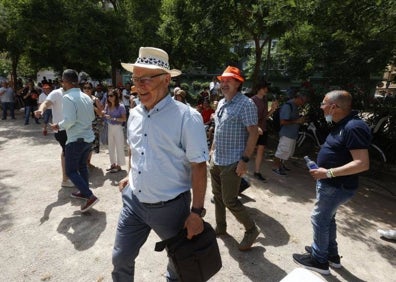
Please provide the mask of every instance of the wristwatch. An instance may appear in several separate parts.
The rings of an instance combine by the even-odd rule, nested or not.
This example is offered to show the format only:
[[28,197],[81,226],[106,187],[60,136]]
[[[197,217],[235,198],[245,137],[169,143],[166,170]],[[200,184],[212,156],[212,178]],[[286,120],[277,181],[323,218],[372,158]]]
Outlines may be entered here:
[[333,176],[331,169],[328,169],[326,172],[326,177],[328,178],[332,178]]
[[250,159],[248,158],[250,157],[244,156],[243,156],[240,158],[243,162],[248,163]]
[[202,219],[206,214],[206,209],[204,208],[196,208],[192,207],[191,210],[191,212],[198,214]]

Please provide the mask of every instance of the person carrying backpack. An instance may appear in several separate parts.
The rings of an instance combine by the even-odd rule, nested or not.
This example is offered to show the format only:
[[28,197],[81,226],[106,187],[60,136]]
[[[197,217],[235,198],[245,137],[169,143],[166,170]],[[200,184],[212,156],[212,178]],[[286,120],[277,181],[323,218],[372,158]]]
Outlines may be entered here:
[[286,170],[290,170],[285,166],[284,162],[290,158],[294,153],[296,142],[298,136],[299,128],[301,124],[305,123],[305,117],[300,117],[298,108],[304,105],[307,101],[308,97],[304,93],[298,92],[295,97],[291,99],[281,106],[279,117],[281,127],[279,131],[279,141],[275,155],[272,171],[277,174],[282,176],[286,175]]

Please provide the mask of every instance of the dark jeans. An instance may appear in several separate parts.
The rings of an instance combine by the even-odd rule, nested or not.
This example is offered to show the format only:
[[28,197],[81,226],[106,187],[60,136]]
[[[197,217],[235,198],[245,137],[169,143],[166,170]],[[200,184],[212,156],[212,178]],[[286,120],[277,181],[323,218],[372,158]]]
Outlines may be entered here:
[[44,124],[48,124],[52,118],[52,109],[46,109],[43,114],[43,116]]
[[[189,191],[182,194],[174,200],[166,203],[155,205],[148,205],[140,202],[133,194],[129,185],[123,189],[123,207],[121,211],[118,223],[112,261],[114,266],[112,273],[113,281],[119,282],[130,281],[134,281],[135,265],[135,260],[139,253],[140,249],[146,241],[152,229],[162,240],[175,236],[182,228],[190,212],[191,194]],[[177,274],[173,263],[169,260],[167,268],[167,281],[180,281]]]
[[[25,124],[29,124],[30,115],[36,110],[37,110],[37,106],[31,106],[25,105],[25,112],[24,110],[25,118]],[[39,120],[36,118],[34,118],[36,123],[39,123]]]
[[87,161],[91,148],[92,144],[82,141],[75,141],[67,144],[65,148],[65,166],[66,174],[73,183],[77,188],[84,196],[91,197],[93,194],[89,187],[89,174],[87,165]]
[[14,102],[3,102],[2,105],[3,112],[2,115],[2,119],[6,119],[7,117],[7,113],[8,109],[10,111],[10,115],[12,119],[15,119],[14,108]]

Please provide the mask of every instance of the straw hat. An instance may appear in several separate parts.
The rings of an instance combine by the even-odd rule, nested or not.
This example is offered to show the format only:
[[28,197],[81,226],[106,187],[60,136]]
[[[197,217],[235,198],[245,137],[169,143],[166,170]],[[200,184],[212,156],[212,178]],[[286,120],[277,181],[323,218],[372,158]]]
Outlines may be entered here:
[[169,63],[169,59],[168,55],[164,50],[152,47],[140,47],[139,52],[139,56],[134,64],[130,63],[121,63],[122,67],[126,70],[133,73],[133,70],[135,66],[143,68],[152,69],[159,69],[164,71],[168,73],[173,77],[180,75],[182,71],[175,69],[170,69]]

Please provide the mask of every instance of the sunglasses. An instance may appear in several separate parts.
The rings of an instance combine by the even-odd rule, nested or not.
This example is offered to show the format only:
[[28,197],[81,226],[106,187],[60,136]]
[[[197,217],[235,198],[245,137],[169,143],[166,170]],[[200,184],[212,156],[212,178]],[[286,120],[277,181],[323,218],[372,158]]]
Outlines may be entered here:
[[108,95],[108,97],[114,97],[114,95]]

